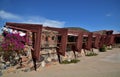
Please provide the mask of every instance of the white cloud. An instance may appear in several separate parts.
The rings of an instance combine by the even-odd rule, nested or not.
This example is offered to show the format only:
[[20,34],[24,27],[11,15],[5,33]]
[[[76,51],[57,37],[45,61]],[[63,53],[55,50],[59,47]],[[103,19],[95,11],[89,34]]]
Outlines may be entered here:
[[27,23],[38,24],[43,24],[43,26],[58,27],[64,27],[65,22],[53,20],[47,19],[42,19],[44,20],[40,19],[40,22],[38,18],[37,20],[30,19],[26,21],[23,21],[23,23]]
[[11,21],[14,22],[25,23],[38,24],[43,24],[43,26],[57,27],[64,27],[65,23],[66,22],[61,21],[53,20],[42,17],[38,16],[19,16],[15,14],[7,12],[3,10],[0,10],[0,18],[5,19],[6,19],[11,22]]
[[120,34],[120,31],[115,31],[114,29],[113,34]]
[[29,17],[25,20],[22,22],[25,23],[38,24],[43,24],[43,26],[57,27],[64,27],[65,23],[66,22],[61,21],[53,20],[42,17],[36,16],[31,16]]
[[53,20],[51,20],[48,19],[44,21],[43,24],[44,26],[48,26],[57,27],[63,27],[65,23],[66,22],[62,22]]
[[21,19],[21,17],[11,13],[7,12],[3,10],[0,10],[0,18],[5,19]]

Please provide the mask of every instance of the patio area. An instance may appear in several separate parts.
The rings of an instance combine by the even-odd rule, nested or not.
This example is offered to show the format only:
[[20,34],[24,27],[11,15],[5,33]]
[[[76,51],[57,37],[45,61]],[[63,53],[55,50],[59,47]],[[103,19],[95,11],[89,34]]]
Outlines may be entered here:
[[107,50],[107,52],[98,52],[98,50],[96,50],[94,51],[100,55],[88,57],[89,56],[83,56],[78,59],[81,61],[75,64],[71,63],[72,64],[60,64],[50,65],[46,67],[42,68],[43,67],[38,67],[40,68],[36,71],[38,72],[33,71],[29,72],[24,72],[20,71],[12,73],[5,73],[4,72],[3,77],[14,77],[12,76],[17,77],[28,77],[32,76],[37,77],[74,77],[72,76],[77,77],[89,77],[87,76],[92,77],[119,77],[120,75],[120,48],[114,48],[111,50]]

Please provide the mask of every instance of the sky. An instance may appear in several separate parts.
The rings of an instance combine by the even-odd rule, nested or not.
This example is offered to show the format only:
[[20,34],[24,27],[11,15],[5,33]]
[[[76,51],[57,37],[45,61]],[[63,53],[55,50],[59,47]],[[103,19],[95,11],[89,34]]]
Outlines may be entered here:
[[90,31],[107,30],[113,30],[120,31],[120,0],[0,0],[0,28],[2,28],[5,24],[7,22],[26,23],[39,24],[43,24],[44,26],[59,27],[57,28],[68,27],[80,27],[86,29]]

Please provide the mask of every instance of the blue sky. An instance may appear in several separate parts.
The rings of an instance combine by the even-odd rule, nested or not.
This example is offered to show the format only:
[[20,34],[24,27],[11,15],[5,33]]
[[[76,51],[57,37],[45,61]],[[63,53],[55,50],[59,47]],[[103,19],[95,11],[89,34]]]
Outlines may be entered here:
[[81,27],[86,29],[90,31],[105,30],[113,30],[120,31],[120,0],[0,0],[0,27],[2,27],[4,26],[6,22],[11,22],[28,23],[43,24],[44,26],[61,27]]

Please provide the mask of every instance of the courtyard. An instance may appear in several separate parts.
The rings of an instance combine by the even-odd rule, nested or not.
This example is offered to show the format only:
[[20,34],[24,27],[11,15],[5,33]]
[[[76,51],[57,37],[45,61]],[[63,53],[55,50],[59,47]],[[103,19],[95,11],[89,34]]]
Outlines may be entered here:
[[85,56],[79,57],[80,62],[73,64],[74,63],[68,64],[63,64],[55,63],[57,64],[52,64],[43,68],[44,67],[39,67],[37,71],[24,72],[20,71],[12,73],[5,73],[4,72],[3,77],[32,77],[30,76],[39,77],[119,77],[120,75],[120,48],[114,48],[111,50],[107,50],[107,52],[97,52],[99,51],[95,49],[94,52],[98,53],[98,55],[96,56],[89,56],[91,57]]

